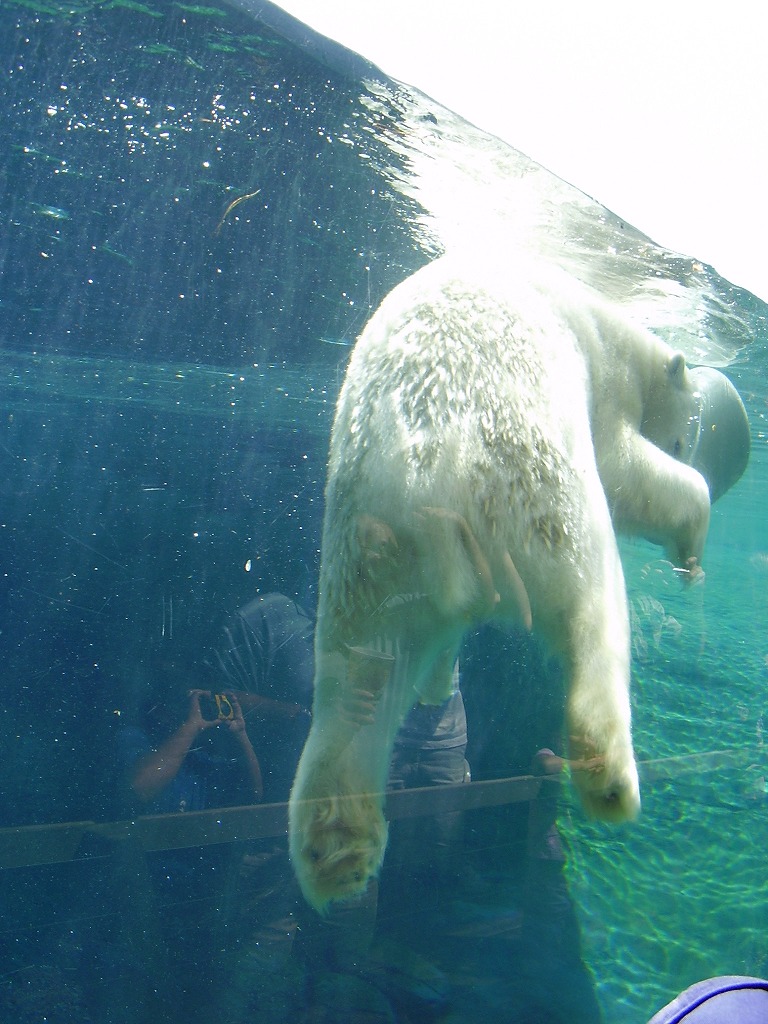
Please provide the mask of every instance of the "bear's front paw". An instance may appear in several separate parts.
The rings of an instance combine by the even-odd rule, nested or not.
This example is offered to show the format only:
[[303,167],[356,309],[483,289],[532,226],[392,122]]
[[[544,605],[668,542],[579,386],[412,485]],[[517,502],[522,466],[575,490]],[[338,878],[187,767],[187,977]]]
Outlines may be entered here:
[[307,902],[322,914],[332,901],[353,897],[364,892],[370,880],[377,875],[383,859],[387,838],[387,825],[381,809],[381,798],[371,794],[354,794],[292,801],[290,847],[295,871]]
[[685,586],[689,587],[703,584],[705,580],[705,573],[698,561],[696,557],[692,556],[684,560],[680,567],[675,567],[674,571],[678,574]]
[[585,810],[590,817],[612,822],[620,822],[635,819],[640,811],[639,783],[635,762],[631,751],[615,751],[600,755],[598,745],[582,738],[576,739],[572,737],[570,745],[572,759],[570,763],[571,774]]

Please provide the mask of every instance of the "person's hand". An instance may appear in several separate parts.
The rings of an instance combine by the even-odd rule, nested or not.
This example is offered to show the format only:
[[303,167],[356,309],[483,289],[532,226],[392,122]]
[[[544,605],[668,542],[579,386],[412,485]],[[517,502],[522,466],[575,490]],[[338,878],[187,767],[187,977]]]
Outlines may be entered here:
[[605,762],[605,758],[601,756],[598,756],[581,760],[570,761],[570,768],[572,772],[578,771],[590,774],[597,774],[604,770]]
[[340,711],[342,720],[356,731],[365,726],[373,723],[377,704],[377,696],[371,692],[358,688],[354,688],[344,695]]
[[246,735],[246,725],[239,700],[234,692],[226,691],[224,695],[226,696],[233,710],[233,717],[224,721],[231,732],[238,735]]
[[596,753],[595,743],[581,736],[570,736],[570,750],[575,756],[565,761],[571,772],[584,772],[590,774],[598,774],[604,770],[605,764],[605,757]]
[[360,515],[357,524],[357,537],[360,549],[361,571],[375,581],[382,581],[389,578],[396,569],[400,555],[398,542],[391,528],[383,521],[367,515]]
[[200,707],[200,699],[204,696],[211,698],[211,692],[206,690],[198,689],[191,689],[188,693],[189,701],[187,718],[185,724],[199,732],[219,725],[219,719],[208,720],[203,717]]
[[427,525],[430,520],[435,521],[440,519],[449,521],[455,524],[460,530],[469,529],[468,525],[464,517],[459,513],[446,507],[438,506],[423,506],[413,515],[416,522],[422,525]]

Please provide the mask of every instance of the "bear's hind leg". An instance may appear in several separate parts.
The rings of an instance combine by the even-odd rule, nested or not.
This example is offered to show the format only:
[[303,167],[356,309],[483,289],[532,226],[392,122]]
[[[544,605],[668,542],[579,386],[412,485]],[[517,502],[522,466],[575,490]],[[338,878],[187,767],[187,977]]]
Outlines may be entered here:
[[[349,648],[345,654],[322,655],[317,659],[313,724],[299,764],[290,799],[289,810],[290,854],[306,900],[321,913],[330,902],[363,893],[370,879],[378,874],[386,847],[387,827],[382,810],[390,757],[395,735],[405,714],[417,697],[408,657],[388,657],[374,649]],[[386,666],[386,681],[381,667]]]

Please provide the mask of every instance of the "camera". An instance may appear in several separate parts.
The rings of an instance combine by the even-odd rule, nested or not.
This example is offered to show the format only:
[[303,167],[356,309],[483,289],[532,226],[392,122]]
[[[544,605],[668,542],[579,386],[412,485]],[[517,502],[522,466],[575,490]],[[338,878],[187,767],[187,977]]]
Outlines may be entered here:
[[234,709],[227,694],[216,693],[211,695],[201,695],[199,702],[200,710],[203,718],[207,721],[229,721],[234,719]]

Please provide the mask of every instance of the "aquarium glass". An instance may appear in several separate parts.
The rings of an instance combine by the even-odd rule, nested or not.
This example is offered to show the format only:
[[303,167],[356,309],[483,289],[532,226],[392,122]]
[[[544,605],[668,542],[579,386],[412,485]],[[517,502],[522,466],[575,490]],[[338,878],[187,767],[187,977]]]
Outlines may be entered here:
[[[520,153],[265,3],[6,0],[0,6],[0,49],[4,94],[0,133],[0,657],[0,793],[0,1017],[20,1024],[113,1022],[480,1021],[641,1024],[683,988],[708,976],[768,974],[765,880],[768,528],[766,306],[691,255],[672,253]],[[419,774],[424,752],[410,748],[388,803],[392,837],[381,877],[362,897],[320,916],[303,904],[287,858],[285,800],[311,717],[312,639],[329,438],[334,408],[352,346],[372,312],[395,285],[439,255],[472,244],[500,263],[542,259],[607,296],[698,364],[719,366],[737,386],[749,415],[753,448],[745,476],[713,507],[703,585],[685,589],[661,549],[641,540],[621,541],[632,622],[632,696],[644,808],[637,822],[616,827],[588,820],[561,773],[542,779],[545,758],[563,755],[561,673],[534,632],[486,625],[469,631],[458,662],[467,718],[466,766]],[[189,690],[237,697],[196,701]]]

